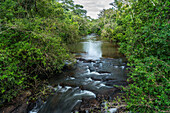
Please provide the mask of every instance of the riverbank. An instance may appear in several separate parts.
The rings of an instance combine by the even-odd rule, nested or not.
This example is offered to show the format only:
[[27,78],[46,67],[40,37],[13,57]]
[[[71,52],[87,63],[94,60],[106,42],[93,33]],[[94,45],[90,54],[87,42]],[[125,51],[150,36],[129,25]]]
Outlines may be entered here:
[[49,95],[52,95],[52,93],[55,93],[54,89],[49,87],[48,86],[49,83],[46,81],[41,80],[37,80],[35,85],[34,85],[32,89],[23,90],[19,92],[18,96],[11,101],[12,102],[4,103],[0,110],[0,113],[27,113],[35,107],[37,101],[41,100],[41,101],[43,105],[43,102],[47,100]]
[[[54,80],[52,82],[51,80],[52,87],[48,82],[40,83],[39,82],[39,86],[38,86],[33,90],[29,90],[25,91],[17,98],[11,103],[7,105],[9,107],[4,107],[2,111],[2,113],[26,113],[30,111],[32,111],[29,113],[34,113],[38,111],[42,106],[44,103],[49,101],[49,96],[55,96],[57,92],[67,92],[70,88],[66,86],[70,86],[74,88],[75,92],[79,92],[76,88],[77,84],[81,83],[84,78],[81,77],[81,81],[78,81],[80,82],[75,84],[71,82],[73,81],[68,81],[63,83],[58,86],[58,84],[54,84],[53,82],[55,82],[60,79],[64,77],[68,77],[69,75],[70,80],[74,80],[74,79],[71,73],[75,70],[75,67],[71,67],[73,68],[66,69],[63,73],[58,76],[55,76],[55,81],[54,78],[50,78]],[[99,111],[104,112],[107,110],[113,110],[114,106],[116,111],[121,111],[125,109],[124,106],[124,102],[122,107],[122,102],[118,104],[118,100],[114,101],[116,97],[120,95],[119,93],[123,93],[120,87],[115,87],[111,88],[110,86],[109,90],[105,89],[100,89],[92,88],[91,86],[91,91],[96,92],[95,94],[89,91],[89,92],[84,92],[84,93],[89,98],[86,98],[82,99],[81,104],[80,103],[75,106],[72,108],[72,112],[76,112],[76,111],[80,112],[84,112],[86,111],[91,112],[98,113]],[[94,66],[88,69],[92,72],[92,74],[89,74],[85,76],[89,78],[84,82],[90,83],[92,79],[96,81],[97,82],[93,82],[99,87],[103,87],[104,84],[99,84],[98,81],[108,82],[107,83],[107,85],[111,86],[116,85],[123,85],[123,86],[127,85],[126,79],[122,81],[116,80],[112,77],[108,77],[107,75],[107,71],[103,69],[104,70],[98,70],[97,73],[93,73],[95,70],[92,69],[96,69],[100,64],[95,60],[88,60],[81,58],[77,58],[78,62],[75,66],[80,68],[77,70],[81,69],[82,74],[85,70],[86,72],[86,66],[91,64],[92,61]],[[89,86],[87,85],[85,86],[80,86],[83,91],[87,91],[87,89],[89,90]],[[101,62],[107,62],[105,61],[109,59],[102,59]],[[39,111],[43,113],[47,112],[44,110]],[[58,95],[57,95],[57,99],[61,99]],[[53,104],[49,104],[52,105],[57,106],[54,102]],[[37,88],[42,86],[41,90]],[[102,94],[97,92],[101,90]],[[116,68],[123,68],[120,66]],[[84,62],[81,65],[80,62]],[[80,93],[81,96],[83,93],[81,92]],[[94,97],[96,98],[91,98],[90,96]],[[111,58],[109,62],[112,60]],[[105,69],[107,69],[108,65]],[[101,74],[99,77],[99,73]],[[97,76],[93,75],[97,74]],[[57,102],[56,98],[55,99]]]
[[[58,76],[54,76],[49,80],[50,84],[55,90],[55,94],[49,98],[46,102],[41,108],[36,107],[30,112],[35,112],[39,111],[39,113],[52,113],[59,112],[66,113],[78,111],[81,112],[85,111],[92,112],[92,111],[97,112],[105,110],[107,106],[103,105],[105,101],[113,101],[116,95],[122,90],[116,86],[126,86],[127,84],[126,67],[127,69],[126,63],[126,59],[123,55],[119,53],[117,47],[108,42],[100,41],[101,40],[96,40],[95,35],[88,35],[82,42],[75,44],[71,46],[70,51],[75,53],[75,56],[77,61],[73,68],[65,71]],[[107,108],[111,110],[111,107]]]
[[17,98],[15,103],[6,108],[6,112],[11,110],[14,113],[24,112],[37,113],[37,112],[42,113],[52,113],[59,112],[66,113],[79,111],[77,112],[105,112],[108,110],[114,110],[119,111],[125,109],[125,103],[121,102],[117,103],[117,96],[123,94],[121,86],[125,86],[128,84],[126,80],[127,76],[126,77],[127,72],[126,68],[128,68],[126,59],[123,55],[118,52],[118,47],[111,43],[105,41],[101,41],[93,34],[83,38],[82,42],[76,44],[70,45],[70,52],[74,53],[76,59],[76,63],[70,67],[65,66],[65,67],[62,73],[58,74],[57,73],[53,75],[45,82],[35,81],[35,87],[31,90],[26,91],[30,95],[25,95],[24,92],[18,100],[22,100],[21,98],[25,99],[21,102],[17,102]]

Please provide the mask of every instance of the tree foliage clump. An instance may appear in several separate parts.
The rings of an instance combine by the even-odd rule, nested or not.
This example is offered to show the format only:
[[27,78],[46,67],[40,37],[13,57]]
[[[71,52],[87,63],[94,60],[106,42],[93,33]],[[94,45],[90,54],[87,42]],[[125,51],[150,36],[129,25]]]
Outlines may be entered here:
[[[51,73],[57,72],[61,71],[67,60],[71,60],[70,56],[66,48],[66,43],[71,43],[75,42],[80,39],[80,34],[86,34],[86,32],[82,33],[81,30],[86,29],[85,24],[80,25],[81,22],[87,21],[85,17],[75,14],[71,10],[67,10],[67,11],[63,8],[63,4],[57,2],[53,0],[1,0],[0,5],[0,41],[0,105],[8,101],[8,102],[18,95],[20,91],[30,87],[30,84],[33,79],[36,79],[37,75],[40,77],[47,76]],[[74,18],[77,17],[77,19]]]
[[[133,81],[133,83],[128,85],[125,89],[127,96],[127,108],[133,112],[142,112],[140,113],[149,112],[168,112],[170,103],[169,100],[170,90],[169,73],[170,69],[169,54],[169,28],[170,30],[169,21],[169,8],[170,2],[166,0],[116,0],[110,5],[113,5],[113,9],[110,9],[102,11],[98,20],[96,21],[99,23],[100,27],[97,28],[97,33],[101,35],[105,39],[112,41],[118,42],[120,46],[120,51],[124,53],[127,57],[129,62],[128,64],[131,68],[129,74],[129,81]],[[109,12],[112,11],[112,13]]]

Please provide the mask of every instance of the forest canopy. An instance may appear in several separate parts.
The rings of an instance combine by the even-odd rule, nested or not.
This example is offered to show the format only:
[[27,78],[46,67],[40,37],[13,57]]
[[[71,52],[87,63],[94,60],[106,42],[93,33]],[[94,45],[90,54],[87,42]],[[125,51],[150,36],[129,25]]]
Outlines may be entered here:
[[45,75],[47,76],[51,73],[59,72],[65,64],[65,62],[71,60],[71,58],[66,46],[67,43],[74,43],[80,40],[80,36],[88,34],[88,21],[89,21],[86,17],[86,10],[83,9],[83,6],[76,4],[74,4],[72,0],[65,0],[61,3],[54,0],[1,0],[0,5],[0,30],[0,74],[0,104],[3,104],[5,102],[10,101],[19,94],[20,91],[31,87],[31,82],[35,79]]

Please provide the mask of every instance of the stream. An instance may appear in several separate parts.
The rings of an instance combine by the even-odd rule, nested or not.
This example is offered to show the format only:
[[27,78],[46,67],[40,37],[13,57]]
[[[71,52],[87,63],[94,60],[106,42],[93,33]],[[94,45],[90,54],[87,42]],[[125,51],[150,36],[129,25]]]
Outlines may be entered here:
[[112,100],[117,92],[121,91],[113,85],[118,85],[123,86],[127,85],[126,78],[127,80],[126,71],[126,59],[123,55],[119,53],[117,46],[109,42],[99,40],[95,34],[91,34],[83,38],[81,42],[74,44],[69,45],[70,51],[75,54],[77,62],[72,69],[68,69],[58,76],[55,76],[49,80],[51,85],[55,89],[56,93],[54,95],[50,96],[48,100],[43,105],[39,106],[38,105],[31,111],[28,113],[79,113],[77,112],[84,113],[89,113],[92,111],[100,111],[104,113],[108,111],[104,111],[105,104],[105,100]]

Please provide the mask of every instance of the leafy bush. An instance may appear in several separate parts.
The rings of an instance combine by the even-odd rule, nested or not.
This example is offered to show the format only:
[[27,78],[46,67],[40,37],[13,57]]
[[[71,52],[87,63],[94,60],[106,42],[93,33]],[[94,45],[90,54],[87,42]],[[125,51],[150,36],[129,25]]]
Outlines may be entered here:
[[[10,101],[18,95],[20,91],[30,87],[31,82],[38,76],[40,78],[47,77],[52,74],[61,71],[61,70],[65,64],[66,60],[72,60],[66,48],[66,43],[73,43],[80,39],[79,35],[80,33],[79,25],[77,21],[78,20],[72,21],[73,15],[72,11],[67,11],[63,8],[63,4],[57,2],[52,0],[47,0],[49,1],[43,0],[38,1],[36,0],[4,0],[0,2],[1,11],[0,20],[0,81],[0,105],[5,102]],[[80,19],[83,17],[79,17]]]
[[69,54],[67,52],[65,48],[61,43],[62,39],[56,36],[51,36],[53,35],[44,32],[44,33],[39,34],[39,33],[27,31],[26,29],[22,29],[18,26],[15,28],[11,26],[9,28],[2,33],[1,33],[0,37],[1,37],[0,41],[1,55],[1,66],[0,70],[1,74],[1,82],[0,80],[1,86],[1,91],[2,97],[0,98],[4,100],[8,99],[9,100],[18,93],[21,89],[25,88],[27,83],[23,83],[25,82],[32,77],[38,75],[44,75],[48,76],[48,73],[56,72],[57,70],[61,70],[64,65],[64,62],[69,58]]
[[[137,1],[129,0],[131,1],[123,0],[115,0],[114,4],[115,8],[117,5],[117,10],[115,10],[115,13],[109,14],[115,16],[112,20],[116,23],[114,28],[109,27],[103,29],[111,28],[105,33],[108,33],[109,39],[119,42],[120,47],[120,51],[125,54],[128,59],[129,63],[128,65],[131,67],[129,74],[129,81],[134,82],[128,86],[123,89],[127,92],[127,97],[126,101],[128,105],[127,108],[133,112],[142,112],[140,113],[149,112],[168,112],[170,103],[169,101],[169,87],[170,89],[169,80],[169,73],[170,68],[169,55],[169,27],[170,29],[168,17],[169,19],[168,11],[170,2],[163,0],[160,1],[156,0],[143,0]],[[110,18],[107,18],[105,15],[99,19],[101,20],[103,18],[108,19],[108,23]],[[113,32],[107,32],[112,30]]]
[[128,65],[132,66],[136,66],[130,70],[133,72],[129,73],[130,79],[131,80],[133,81],[133,84],[129,84],[129,86],[125,89],[127,92],[128,99],[126,100],[128,105],[127,107],[136,112],[148,112],[163,111],[161,112],[168,110],[169,102],[168,96],[169,94],[169,86],[170,88],[168,76],[169,65],[165,62],[158,59],[155,57],[151,56],[143,59],[142,60],[136,59],[131,63]]

